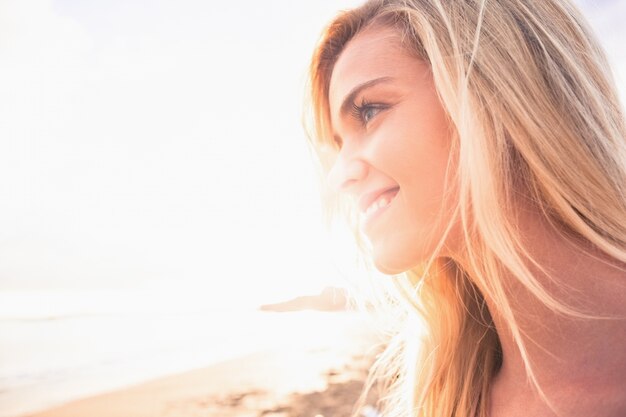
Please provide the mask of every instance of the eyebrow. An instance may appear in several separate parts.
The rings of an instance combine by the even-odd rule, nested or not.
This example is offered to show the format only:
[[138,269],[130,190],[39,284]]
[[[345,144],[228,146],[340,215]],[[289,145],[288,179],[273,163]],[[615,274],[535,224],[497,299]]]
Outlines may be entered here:
[[367,81],[354,87],[350,92],[344,99],[340,108],[340,114],[343,115],[347,113],[350,109],[359,93],[366,89],[378,84],[391,81],[393,77],[386,76]]

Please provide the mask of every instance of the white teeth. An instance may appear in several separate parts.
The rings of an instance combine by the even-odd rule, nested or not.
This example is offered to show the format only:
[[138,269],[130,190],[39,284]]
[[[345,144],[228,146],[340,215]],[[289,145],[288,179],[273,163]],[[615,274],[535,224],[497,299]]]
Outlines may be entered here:
[[391,201],[391,199],[387,196],[383,196],[374,202],[369,206],[365,212],[365,217],[368,218],[374,214],[376,212],[382,208],[387,206]]

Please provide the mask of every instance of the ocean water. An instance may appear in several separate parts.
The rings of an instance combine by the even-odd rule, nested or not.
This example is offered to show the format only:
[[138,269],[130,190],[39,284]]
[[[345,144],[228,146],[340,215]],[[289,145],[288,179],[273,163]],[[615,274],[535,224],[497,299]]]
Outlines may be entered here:
[[71,314],[49,317],[0,317],[0,417],[16,417],[41,410],[79,398],[121,388],[154,378],[198,368],[258,351],[287,347],[300,348],[332,343],[356,318],[354,313],[322,313],[318,312],[272,313],[240,309],[181,313],[159,312],[140,313],[134,312],[95,314]]

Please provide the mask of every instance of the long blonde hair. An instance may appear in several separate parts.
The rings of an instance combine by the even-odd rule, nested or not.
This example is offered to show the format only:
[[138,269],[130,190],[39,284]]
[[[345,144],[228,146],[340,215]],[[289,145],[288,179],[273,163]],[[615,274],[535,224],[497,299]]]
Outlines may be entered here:
[[402,36],[404,46],[429,63],[440,100],[455,128],[455,149],[459,201],[455,217],[462,225],[466,255],[472,269],[472,279],[459,265],[434,253],[430,261],[398,277],[395,304],[404,308],[406,320],[420,315],[429,330],[418,352],[409,327],[397,333],[378,362],[375,377],[387,379],[386,416],[486,417],[489,389],[502,360],[501,345],[484,297],[494,300],[523,357],[529,380],[540,390],[527,355],[523,335],[511,306],[510,293],[499,278],[505,272],[513,276],[539,300],[556,312],[582,318],[590,317],[550,295],[528,267],[540,267],[525,248],[512,216],[513,201],[522,189],[525,197],[540,209],[546,220],[572,238],[585,240],[620,262],[626,262],[626,126],[611,74],[603,52],[581,14],[570,0],[370,0],[361,7],[341,13],[324,31],[310,66],[310,100],[313,112],[312,141],[321,158],[333,141],[330,132],[328,93],[333,67],[346,44],[357,34],[372,23],[396,28]]

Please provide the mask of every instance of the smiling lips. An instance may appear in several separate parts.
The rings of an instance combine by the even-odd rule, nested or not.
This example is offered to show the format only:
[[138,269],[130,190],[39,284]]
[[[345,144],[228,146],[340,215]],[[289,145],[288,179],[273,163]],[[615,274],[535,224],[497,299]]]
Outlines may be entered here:
[[389,204],[397,194],[399,190],[399,187],[393,187],[372,192],[365,195],[360,199],[359,207],[364,216],[364,220],[367,221],[382,209],[388,206]]

